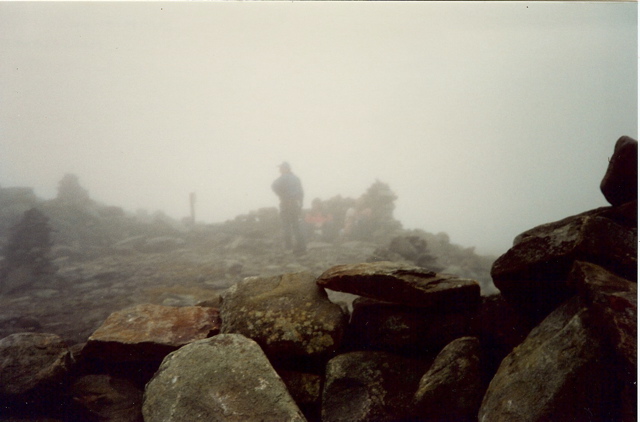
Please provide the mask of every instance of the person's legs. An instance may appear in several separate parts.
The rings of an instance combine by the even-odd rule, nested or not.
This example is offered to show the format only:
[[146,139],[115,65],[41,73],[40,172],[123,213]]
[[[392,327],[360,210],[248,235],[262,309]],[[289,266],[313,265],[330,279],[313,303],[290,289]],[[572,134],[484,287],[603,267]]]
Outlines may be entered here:
[[306,251],[306,242],[300,226],[300,221],[301,213],[299,208],[295,203],[290,206],[281,206],[281,215],[283,226],[283,231],[285,246],[288,250],[294,247],[292,240],[295,240],[295,252],[302,252]]
[[291,229],[295,238],[296,242],[296,252],[302,252],[306,251],[306,243],[305,238],[300,228],[299,215],[296,215],[291,222]]
[[284,244],[286,249],[292,249],[293,245],[292,244],[292,226],[290,222],[290,216],[286,215],[288,214],[286,209],[281,209],[281,217],[283,232]]

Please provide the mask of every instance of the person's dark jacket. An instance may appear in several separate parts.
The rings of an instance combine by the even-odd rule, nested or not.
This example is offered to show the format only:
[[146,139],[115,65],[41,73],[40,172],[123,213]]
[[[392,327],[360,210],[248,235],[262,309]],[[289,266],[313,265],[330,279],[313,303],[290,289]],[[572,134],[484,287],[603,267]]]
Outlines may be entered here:
[[303,197],[304,195],[302,185],[299,178],[292,173],[285,173],[273,182],[272,187],[273,190],[280,199],[281,203],[286,203],[298,201],[300,206],[302,205]]

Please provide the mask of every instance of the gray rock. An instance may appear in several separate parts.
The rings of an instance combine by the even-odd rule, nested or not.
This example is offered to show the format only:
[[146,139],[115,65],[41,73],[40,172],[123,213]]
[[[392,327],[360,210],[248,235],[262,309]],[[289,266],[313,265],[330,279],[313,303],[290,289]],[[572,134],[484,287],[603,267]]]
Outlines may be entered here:
[[480,365],[480,356],[481,352],[479,340],[475,337],[464,337],[455,340],[449,344],[439,353],[431,367],[421,379],[417,390],[414,396],[413,411],[416,417],[421,421],[471,421],[476,420],[483,394]]
[[235,334],[222,334],[211,338],[194,342],[172,353],[165,358],[158,371],[147,385],[144,396],[143,413],[145,422],[240,421],[302,421],[306,420],[288,392],[282,380],[277,374],[260,348],[255,342],[241,335]]
[[405,358],[386,352],[370,352],[361,351],[342,354],[330,360],[326,367],[326,379],[323,392],[322,415],[322,422],[354,422],[374,421],[379,422],[404,420],[409,414],[413,395],[417,388],[420,377],[426,371],[429,362]]
[[338,265],[331,268],[324,272],[317,280],[318,285],[328,289],[359,295],[378,300],[416,307],[426,307],[448,309],[473,309],[480,303],[480,288],[477,281],[468,279],[462,279],[452,275],[438,274],[419,267],[401,265],[391,262],[381,261],[369,263]]
[[605,364],[605,353],[600,339],[589,331],[588,312],[575,297],[554,311],[538,326],[532,330],[527,339],[503,360],[484,397],[479,414],[480,422],[609,420],[607,406],[612,402],[610,381]]
[[260,344],[270,358],[285,359],[292,356],[323,356],[335,352],[340,345],[346,325],[345,315],[339,306],[330,302],[325,291],[316,285],[314,277],[310,273],[302,272],[270,277],[249,277],[233,286],[222,294],[222,304],[220,311],[222,322],[221,333],[238,333],[253,339]]
[[627,136],[622,136],[616,142],[613,155],[610,159],[606,173],[601,182],[600,188],[607,201],[613,205],[619,205],[631,201],[637,200],[638,196],[638,141]]
[[34,333],[18,333],[7,336],[0,341],[0,395],[21,395],[42,388],[51,387],[62,380],[69,370],[71,363],[71,355],[66,345],[60,337],[54,334]]

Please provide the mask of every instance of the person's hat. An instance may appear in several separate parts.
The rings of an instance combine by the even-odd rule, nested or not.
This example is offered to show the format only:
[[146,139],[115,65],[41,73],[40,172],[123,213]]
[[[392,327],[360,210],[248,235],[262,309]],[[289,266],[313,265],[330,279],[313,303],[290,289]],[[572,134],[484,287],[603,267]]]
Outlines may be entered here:
[[291,167],[289,163],[285,161],[278,165],[279,169],[290,170],[291,168]]

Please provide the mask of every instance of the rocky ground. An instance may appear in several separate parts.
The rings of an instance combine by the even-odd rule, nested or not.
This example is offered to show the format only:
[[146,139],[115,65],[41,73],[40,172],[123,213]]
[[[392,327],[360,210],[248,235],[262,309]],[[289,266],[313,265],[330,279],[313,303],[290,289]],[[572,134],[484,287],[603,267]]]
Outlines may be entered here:
[[[405,230],[392,216],[394,196],[385,184],[377,182],[359,199],[369,202],[377,218],[371,226],[366,239],[343,238],[332,232],[331,239],[308,233],[308,248],[305,254],[295,255],[282,247],[279,216],[276,208],[264,208],[222,223],[208,224],[175,221],[161,213],[127,213],[120,208],[96,203],[73,176],[68,175],[60,182],[58,198],[46,201],[37,198],[31,188],[0,188],[0,338],[16,332],[41,332],[58,334],[71,345],[85,342],[88,337],[112,312],[140,303],[186,306],[217,299],[220,292],[249,276],[266,276],[305,271],[317,276],[334,265],[386,260],[429,267],[433,270],[478,280],[486,293],[495,292],[489,272],[495,257],[477,255],[472,248],[451,244],[446,233],[433,234],[417,230]],[[3,265],[8,268],[9,253],[36,240],[19,238],[17,246],[8,245],[19,222],[34,208],[41,212],[42,226],[49,226],[51,231],[51,248],[47,254],[56,268],[55,272],[35,278],[16,271],[2,271]],[[335,223],[344,224],[340,218],[356,200],[338,197],[323,202],[325,209],[333,214]]]
[[16,332],[42,332],[58,334],[71,345],[84,342],[95,329],[113,312],[136,304],[147,303],[174,306],[190,306],[204,301],[217,300],[220,292],[247,276],[260,275],[266,276],[303,271],[308,271],[317,276],[333,265],[366,262],[378,246],[373,243],[352,241],[341,243],[310,242],[306,255],[297,256],[273,244],[261,256],[247,251],[229,250],[223,252],[202,246],[185,245],[177,250],[161,252],[137,252],[130,250],[86,260],[58,259],[54,263],[59,267],[57,274],[0,297],[0,338]]

